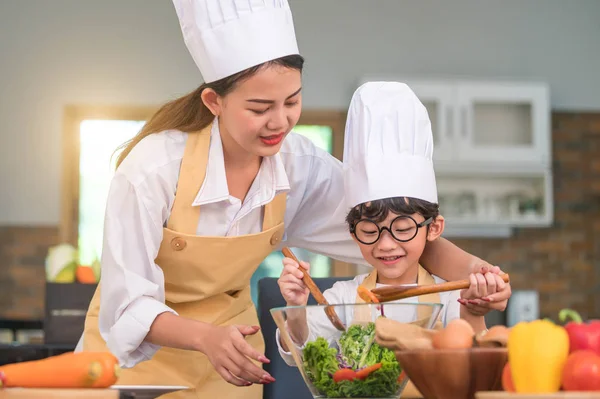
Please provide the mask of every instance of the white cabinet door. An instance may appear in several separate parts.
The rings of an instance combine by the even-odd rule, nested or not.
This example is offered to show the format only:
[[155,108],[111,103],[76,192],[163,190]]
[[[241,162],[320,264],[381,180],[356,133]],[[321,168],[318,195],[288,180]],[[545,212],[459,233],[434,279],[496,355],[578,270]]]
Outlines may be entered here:
[[550,157],[550,117],[548,89],[543,85],[521,83],[513,84],[496,82],[492,83],[461,83],[457,87],[456,116],[459,128],[454,137],[458,150],[458,158],[462,161],[529,164],[548,165]]
[[455,104],[456,94],[454,87],[445,83],[414,81],[407,83],[427,109],[431,123],[434,142],[434,161],[451,161],[454,159],[456,150],[454,137],[456,132]]

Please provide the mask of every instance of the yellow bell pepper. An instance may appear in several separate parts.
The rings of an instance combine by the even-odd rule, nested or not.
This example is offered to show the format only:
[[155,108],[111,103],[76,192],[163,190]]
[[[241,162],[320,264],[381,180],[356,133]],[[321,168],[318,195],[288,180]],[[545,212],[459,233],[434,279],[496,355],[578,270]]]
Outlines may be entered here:
[[569,353],[569,338],[565,329],[548,320],[536,320],[529,322],[521,322],[511,328],[508,341],[508,356],[512,377],[516,392],[521,393],[548,393],[559,392],[563,368]]

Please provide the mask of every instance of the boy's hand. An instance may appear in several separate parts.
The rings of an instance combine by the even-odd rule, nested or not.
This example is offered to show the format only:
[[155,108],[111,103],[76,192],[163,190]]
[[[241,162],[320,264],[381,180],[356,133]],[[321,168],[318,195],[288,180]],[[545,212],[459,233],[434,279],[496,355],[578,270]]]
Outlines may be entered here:
[[[299,270],[299,266],[297,262],[291,259],[286,257],[283,261],[284,268],[278,280],[278,284],[283,297],[286,300],[287,306],[302,306],[307,304],[309,294],[309,290],[302,280],[303,272]],[[309,264],[305,262],[301,262],[302,265],[308,272],[310,268]]]
[[511,289],[510,284],[504,282],[500,276],[504,274],[498,266],[493,267],[482,267],[479,273],[475,273],[470,275],[471,284],[469,288],[461,291],[461,298],[459,302],[466,307],[471,314],[478,316],[483,316],[491,310],[505,311],[508,299],[511,294]]

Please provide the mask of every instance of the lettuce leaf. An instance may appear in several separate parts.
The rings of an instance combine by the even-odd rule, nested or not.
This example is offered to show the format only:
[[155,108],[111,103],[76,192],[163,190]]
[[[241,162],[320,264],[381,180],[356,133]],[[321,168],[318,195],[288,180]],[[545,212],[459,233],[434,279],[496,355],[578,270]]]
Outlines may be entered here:
[[330,348],[328,343],[323,337],[318,337],[315,341],[307,343],[304,349],[303,363],[305,372],[309,378],[320,392],[326,391],[334,383],[332,376],[339,368],[338,362],[336,358],[337,352],[336,348]]
[[[303,351],[304,359],[304,370],[320,394],[328,398],[353,398],[390,397],[395,395],[399,388],[398,380],[401,370],[393,352],[374,343],[375,323],[370,323],[365,326],[355,325],[351,326],[339,339],[340,352],[335,348],[330,348],[326,340],[321,337],[307,344]],[[336,384],[333,380],[333,375],[338,369],[350,367],[355,371],[377,363],[381,363],[382,367],[371,374],[365,380],[342,381]]]

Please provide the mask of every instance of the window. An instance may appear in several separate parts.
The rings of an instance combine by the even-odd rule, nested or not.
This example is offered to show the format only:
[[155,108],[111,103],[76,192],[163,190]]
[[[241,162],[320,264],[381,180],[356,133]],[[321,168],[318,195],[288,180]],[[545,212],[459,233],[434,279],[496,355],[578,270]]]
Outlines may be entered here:
[[[78,246],[81,264],[90,264],[101,256],[105,204],[111,179],[114,173],[116,158],[115,150],[123,143],[129,140],[138,132],[154,111],[152,108],[127,108],[103,109],[70,107],[66,112],[65,151],[63,214],[61,225],[61,235],[63,240]],[[338,112],[315,112],[305,111],[294,131],[309,138],[319,147],[339,158],[342,152],[343,124],[344,115]],[[312,276],[319,277],[349,275],[353,274],[353,267],[338,261],[300,249],[293,248],[299,258],[311,262]],[[259,279],[266,276],[273,277],[279,276],[282,266],[282,253],[271,253],[259,267],[252,279],[253,300],[256,300],[256,285]]]
[[101,252],[104,217],[104,210],[111,180],[114,174],[116,163],[116,156],[112,155],[120,145],[134,137],[137,132],[141,129],[146,121],[110,120],[84,120],[80,126],[79,192],[78,243],[80,262],[84,264],[90,264],[100,257]]

